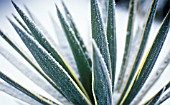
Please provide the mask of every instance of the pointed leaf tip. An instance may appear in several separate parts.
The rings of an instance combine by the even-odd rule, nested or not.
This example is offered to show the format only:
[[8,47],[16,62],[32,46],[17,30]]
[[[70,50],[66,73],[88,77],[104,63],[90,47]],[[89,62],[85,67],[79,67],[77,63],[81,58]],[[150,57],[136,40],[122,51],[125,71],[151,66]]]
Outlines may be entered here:
[[57,12],[59,9],[56,3],[55,5]]
[[3,37],[4,35],[2,31],[1,30],[0,28],[0,36]]
[[16,26],[14,23],[10,18],[6,17],[8,21],[9,21],[12,26]]
[[6,37],[2,30],[0,28],[0,36],[5,39],[6,39]]
[[[18,34],[29,50],[35,58],[35,59],[38,63],[47,76],[49,76],[50,80],[54,80],[53,81],[57,87],[57,88],[68,100],[73,102],[75,104],[79,103],[80,104],[84,103],[88,105],[89,104],[91,105],[87,98],[82,92],[72,79],[61,66],[60,64],[53,59],[43,47],[38,44],[38,42],[33,39],[34,38],[30,36],[24,32],[14,23],[12,23],[13,26]],[[67,92],[72,92],[68,95],[65,95],[69,93]],[[74,94],[76,96],[72,97],[72,96],[74,96],[70,94]],[[69,89],[65,89],[65,88],[69,87]],[[66,86],[67,83],[67,87]],[[44,65],[45,64],[47,65]],[[56,77],[58,78],[55,78]]]
[[12,1],[14,0],[11,0],[11,2],[15,8],[20,8]]
[[108,46],[107,37],[104,30],[103,25],[103,24],[100,11],[99,6],[97,0],[91,0],[91,17],[92,37],[96,42],[103,57],[109,72],[110,76],[111,76],[112,73],[110,72],[112,72],[111,69],[110,57],[108,56],[110,56]]

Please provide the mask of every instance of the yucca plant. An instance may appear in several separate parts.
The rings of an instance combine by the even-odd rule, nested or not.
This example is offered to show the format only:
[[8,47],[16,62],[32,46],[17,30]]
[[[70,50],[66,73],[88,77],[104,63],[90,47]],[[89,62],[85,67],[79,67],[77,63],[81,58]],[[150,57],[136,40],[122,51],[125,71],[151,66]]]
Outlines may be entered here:
[[[152,71],[169,31],[170,23],[170,15],[169,11],[163,21],[161,26],[150,47],[148,50],[144,47],[146,47],[151,27],[156,11],[158,0],[153,0],[149,11],[143,28],[138,28],[138,30],[134,30],[135,17],[137,14],[136,5],[137,0],[130,0],[126,39],[124,53],[120,71],[116,71],[117,57],[116,27],[115,10],[115,0],[110,0],[100,1],[100,6],[98,0],[90,0],[91,8],[91,32],[92,38],[91,42],[92,54],[89,53],[73,20],[71,15],[63,1],[62,4],[64,12],[64,16],[56,4],[57,15],[63,31],[64,33],[61,32],[57,33],[58,39],[60,39],[69,45],[69,49],[63,49],[62,50],[63,45],[55,46],[52,39],[49,38],[47,30],[41,25],[39,21],[25,5],[25,8],[29,16],[29,18],[13,1],[12,4],[22,19],[23,21],[20,20],[13,14],[14,19],[20,24],[20,27],[8,17],[9,21],[33,56],[33,59],[23,51],[5,34],[1,30],[0,33],[1,37],[7,42],[45,79],[45,81],[35,75],[35,77],[32,77],[33,73],[12,54],[1,46],[0,53],[25,75],[52,96],[52,99],[46,96],[29,90],[20,84],[16,82],[2,72],[0,70],[0,77],[8,84],[2,83],[0,85],[10,90],[4,89],[5,92],[31,105],[43,104],[47,105],[52,104],[64,104],[87,105],[128,105],[130,104],[135,105],[140,103],[141,99],[145,96],[148,91],[159,78],[162,73],[166,68],[170,61],[170,53],[168,53],[155,73],[153,74],[148,83],[145,83]],[[167,90],[170,86],[170,81],[166,84],[161,84],[163,89],[157,90],[157,94],[150,98],[143,104],[150,105],[156,105],[160,104],[170,97],[170,91]],[[79,72],[76,74],[74,69],[68,65],[67,56],[63,57],[62,52],[67,52],[71,51],[71,53],[75,61],[71,66],[76,66]],[[54,28],[59,29],[58,25],[52,16]],[[116,84],[115,81],[115,72],[120,72]],[[144,53],[145,49],[147,50],[147,54]],[[12,93],[16,91],[18,95]],[[61,46],[62,46],[60,49],[56,49]],[[125,76],[127,72],[128,76]]]

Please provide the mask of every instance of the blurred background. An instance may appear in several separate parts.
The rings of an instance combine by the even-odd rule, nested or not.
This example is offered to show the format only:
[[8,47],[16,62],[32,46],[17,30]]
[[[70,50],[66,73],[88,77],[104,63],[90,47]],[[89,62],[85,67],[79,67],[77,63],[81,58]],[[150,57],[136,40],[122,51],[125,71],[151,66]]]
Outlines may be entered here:
[[[51,22],[50,17],[51,16],[58,21],[56,14],[55,5],[55,4],[59,5],[59,0],[12,0],[17,4],[23,9],[25,4],[39,20],[45,28],[46,28],[53,39],[57,39],[55,35],[55,31]],[[89,50],[90,48],[90,43],[89,39],[91,30],[90,29],[90,0],[63,0],[66,4],[71,13],[76,24],[85,42],[85,43],[88,47]],[[126,31],[128,8],[129,0],[115,0],[116,2],[116,15],[117,35],[118,55],[117,68],[119,71],[122,58],[124,46]],[[11,0],[0,0],[0,29],[10,37],[16,44],[20,46],[20,48],[27,52],[27,54],[31,56],[30,52],[27,50],[18,36],[15,31],[9,23],[6,18],[7,17],[11,18],[13,21],[12,15],[10,14],[14,13],[18,18],[19,16],[12,5]],[[2,71],[13,79],[20,83],[31,90],[44,94],[48,94],[42,90],[21,73],[11,64],[1,55],[0,56],[0,71]],[[159,3],[155,19],[153,24],[152,27],[148,43],[147,48],[149,48],[150,44],[153,40],[154,36],[159,28],[161,23],[160,23],[163,19],[170,7],[170,0],[159,0]],[[146,20],[145,19],[145,15],[148,10],[152,0],[137,0],[140,5],[137,5],[137,15],[138,13],[137,19],[136,17],[137,22],[141,23]],[[170,67],[167,67],[167,69],[162,75],[160,80],[155,85],[144,99],[144,100],[148,98],[154,94],[155,93],[155,89],[158,90],[163,86],[159,84],[164,84],[168,81],[170,80]],[[17,101],[9,95],[3,92],[3,91],[0,87],[0,105],[12,105],[25,104],[25,103]],[[170,41],[170,35],[169,35],[161,52],[157,62],[156,65],[158,64],[170,49],[168,45]],[[29,65],[5,42],[1,37],[0,39],[0,44],[10,51],[11,52],[26,65]],[[170,99],[166,101],[163,105],[169,105],[170,103]],[[61,42],[57,42],[56,45],[59,43]],[[32,70],[34,69],[30,67]],[[1,81],[3,82],[3,80],[0,80]]]
[[[161,21],[162,21],[168,11],[170,7],[170,0],[159,0],[159,4],[157,9],[156,18],[155,16],[156,20]],[[145,7],[150,4],[151,0],[137,0],[141,6],[137,8],[140,12],[141,13],[145,12],[146,10],[146,8]],[[128,8],[129,0],[115,0],[116,4],[120,7],[126,9]]]

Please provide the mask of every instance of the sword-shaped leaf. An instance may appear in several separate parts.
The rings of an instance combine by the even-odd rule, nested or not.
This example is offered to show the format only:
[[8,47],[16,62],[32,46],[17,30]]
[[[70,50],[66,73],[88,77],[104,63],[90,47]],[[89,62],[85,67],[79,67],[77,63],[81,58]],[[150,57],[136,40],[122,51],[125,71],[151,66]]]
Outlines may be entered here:
[[155,105],[156,103],[156,101],[157,103],[159,99],[164,92],[170,88],[170,80],[160,91],[155,94],[152,98],[148,100],[145,104],[150,105]]
[[30,11],[26,5],[24,5],[25,9],[30,17],[33,21],[39,28],[42,32],[42,34],[43,32],[45,36],[46,34],[46,38],[49,40],[50,44],[52,44],[54,47],[57,46],[54,40],[54,38],[53,40],[51,36],[50,38],[50,35],[48,31],[46,31],[48,30],[44,28],[44,27],[34,14]]
[[11,53],[5,48],[4,47],[3,45],[0,45],[0,54],[6,59],[15,67],[24,75],[38,86],[47,92],[56,99],[57,99],[62,102],[68,103],[68,101],[54,88],[48,83],[41,78],[37,75],[26,65],[19,60],[15,55]]
[[30,30],[35,39],[46,49],[48,53],[50,53],[53,58],[58,62],[59,62],[59,63],[68,73],[78,85],[84,93],[86,93],[82,85],[78,79],[75,75],[73,71],[70,68],[66,62],[62,57],[50,44],[47,40],[44,35],[38,28],[34,23],[34,22],[30,20],[18,6],[13,2],[12,3],[19,14],[26,24],[27,26]]
[[12,14],[15,19],[22,27],[27,33],[31,34],[30,30],[17,18],[14,14]]
[[140,42],[140,47],[136,57],[135,56],[135,60],[133,64],[132,68],[130,72],[130,74],[125,87],[123,91],[119,100],[119,104],[121,100],[122,100],[126,93],[128,88],[129,88],[129,86],[137,70],[137,68],[140,62],[140,58],[141,59],[144,52],[145,47],[146,45],[150,30],[156,11],[156,9],[158,2],[158,0],[153,0],[152,3],[149,14],[147,20],[146,24],[145,25],[144,32],[143,30],[142,38]]
[[170,62],[170,50],[166,56],[165,56],[163,60],[159,65],[159,66],[156,71],[155,71],[153,75],[151,75],[151,77],[145,85],[144,83],[143,89],[142,87],[140,94],[139,92],[132,103],[134,103],[131,105],[135,105],[141,101],[141,98],[145,96],[147,92],[152,88],[150,87],[154,87],[153,86],[161,76],[161,75],[166,69]]
[[162,95],[162,99],[161,97],[155,105],[159,105],[163,103],[165,101],[170,98],[170,91],[167,93],[163,96]]
[[[42,97],[28,90],[22,86],[11,79],[4,74],[0,71],[0,78],[3,79],[3,80],[17,89],[27,95],[40,103],[45,104],[43,105],[47,105],[52,104],[50,103],[42,98]],[[60,103],[54,103],[57,105]]]
[[134,24],[135,18],[134,20],[135,16],[135,0],[130,0],[129,7],[129,12],[128,23],[127,28],[126,39],[124,53],[122,63],[121,68],[118,79],[116,90],[118,90],[120,93],[120,90],[122,85],[123,79],[124,81],[125,72],[127,68],[128,63],[130,54],[130,50],[132,46],[131,43],[132,45],[133,33],[134,28]]
[[19,49],[14,43],[15,42],[12,42],[0,29],[0,36],[13,48],[28,62],[32,67],[46,79],[54,88],[57,88],[55,83],[41,70],[43,69],[41,69],[28,58],[26,54]]
[[111,63],[112,77],[111,76],[112,82],[112,89],[115,90],[113,89],[114,87],[115,74],[116,68],[117,50],[116,32],[116,28],[115,13],[115,1],[113,0],[109,0],[108,12],[109,16],[108,14],[107,27],[107,38],[109,50]]
[[101,16],[103,23],[104,29],[106,32],[107,23],[108,11],[109,7],[107,6],[109,6],[108,2],[109,4],[108,0],[98,0],[99,6],[100,11],[101,9]]
[[61,43],[58,43],[58,47],[59,51],[63,54],[62,55],[65,59],[72,69],[73,71],[74,69],[74,72],[78,75],[79,75],[75,60],[74,61],[74,57],[68,42],[66,36],[64,32],[57,22],[51,14],[50,16],[51,20],[55,33],[56,36],[58,41],[59,42]]
[[96,41],[97,45],[98,46],[101,53],[104,59],[104,60],[106,63],[107,68],[110,75],[111,78],[113,76],[111,76],[112,74],[111,69],[111,65],[109,52],[107,38],[105,34],[104,28],[103,27],[103,23],[101,17],[101,15],[99,9],[97,0],[91,0],[91,22],[92,34],[92,38]]
[[92,62],[90,56],[87,54],[89,54],[86,47],[80,34],[78,30],[79,29],[77,29],[72,17],[67,8],[64,2],[62,0],[62,5],[63,5],[67,20],[68,21],[71,28],[73,29],[75,36],[79,42],[80,45],[82,49],[85,53],[85,55],[89,62],[90,66],[92,66]]
[[144,84],[150,74],[150,72],[151,72],[161,50],[168,33],[170,25],[170,20],[169,22],[170,16],[170,11],[169,11],[166,16],[162,24],[154,41],[151,48],[149,50],[146,56],[145,55],[145,59],[142,61],[142,65],[140,67],[128,89],[126,95],[121,103],[125,104],[129,104],[134,98],[140,90]]
[[22,92],[14,87],[4,82],[0,82],[0,91],[1,91],[9,95],[10,95],[10,96],[22,101],[31,105],[36,105],[34,104],[39,105],[40,105],[42,104],[38,102],[32,98]]
[[34,57],[35,59],[38,63],[44,72],[49,76],[51,80],[53,80],[56,85],[58,90],[70,101],[75,104],[84,104],[86,105],[91,104],[91,103],[80,89],[76,83],[74,81],[68,74],[61,65],[57,62],[55,60],[43,47],[39,45],[40,44],[29,35],[25,33],[17,26],[11,21],[10,21],[16,31],[22,40]]
[[91,71],[92,73],[91,67],[85,54],[86,52],[83,51],[80,45],[80,44],[75,36],[74,32],[72,30],[68,25],[66,21],[63,16],[59,10],[57,6],[56,5],[57,13],[58,17],[65,33],[70,46],[75,60],[79,71],[80,77],[80,79],[82,83],[89,95],[92,101],[93,99],[92,95],[92,91],[91,87],[92,88],[91,84],[92,80],[92,76]]
[[93,90],[93,95],[95,96],[96,104],[97,105],[112,105],[112,90],[111,81],[106,65],[102,56],[94,40],[93,41],[93,70],[92,74],[93,74],[92,78],[93,78],[92,84]]

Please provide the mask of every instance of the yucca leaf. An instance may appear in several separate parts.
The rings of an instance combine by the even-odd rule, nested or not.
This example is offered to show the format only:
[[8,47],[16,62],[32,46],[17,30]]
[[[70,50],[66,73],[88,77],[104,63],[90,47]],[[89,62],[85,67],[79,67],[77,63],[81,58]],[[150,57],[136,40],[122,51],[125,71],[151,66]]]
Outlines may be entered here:
[[[0,71],[0,78],[7,82],[7,83],[11,85],[25,94],[37,101],[45,105],[48,105],[51,104],[39,96],[32,92],[28,90],[22,86],[11,79],[4,74]],[[57,102],[56,105],[58,104]]]
[[135,33],[135,35],[133,39],[131,47],[130,52],[129,58],[127,66],[125,73],[125,75],[123,79],[121,88],[119,89],[120,91],[118,92],[122,93],[123,89],[124,88],[126,83],[128,79],[128,77],[130,74],[131,67],[133,66],[133,62],[136,56],[139,49],[140,41],[140,40],[142,36],[141,33],[142,35],[142,30],[138,25],[138,28]]
[[5,93],[11,96],[12,97],[17,98],[17,99],[22,101],[31,105],[41,105],[41,103],[40,103],[27,95],[22,92],[14,87],[4,82],[0,82],[0,91]]
[[103,57],[109,72],[110,76],[111,77],[112,77],[111,74],[112,76],[111,69],[111,65],[109,52],[107,39],[105,33],[103,26],[103,21],[102,23],[101,15],[99,9],[97,0],[91,0],[91,22],[92,34],[92,38],[96,41],[97,45],[98,46]]
[[[37,22],[37,20],[39,24],[39,21],[38,20],[31,12],[25,4],[24,7],[30,18],[35,22]],[[46,30],[45,29],[45,31],[46,31]]]
[[97,103],[96,101],[96,105],[112,105],[112,90],[111,81],[106,65],[102,56],[94,40],[93,41],[93,70],[92,75],[93,73],[93,79],[92,83],[93,89],[94,94],[93,95],[95,96]]
[[41,69],[30,60],[26,55],[26,54],[21,51],[8,37],[0,30],[0,35],[9,45],[10,43],[10,46],[16,50],[30,65],[39,73],[51,84],[54,88],[57,88],[56,84],[41,70],[43,69]]
[[80,79],[82,83],[87,91],[91,99],[93,99],[92,95],[92,91],[91,87],[92,88],[91,84],[92,80],[92,75],[91,71],[92,73],[91,67],[86,56],[85,57],[85,53],[82,49],[77,39],[74,34],[74,33],[71,28],[70,28],[66,22],[66,21],[63,16],[59,10],[57,6],[56,5],[57,13],[58,17],[62,26],[64,31],[65,31],[66,36],[70,46],[76,62],[79,72],[80,76]]
[[15,19],[22,27],[27,33],[31,34],[30,30],[17,18],[14,14],[12,14]]
[[77,75],[78,75],[77,77],[79,77],[79,75],[78,71],[75,60],[74,61],[74,57],[68,42],[66,36],[64,32],[56,21],[52,15],[50,15],[51,21],[56,35],[58,42],[61,42],[59,43],[58,44],[58,48],[59,52],[61,52],[63,57],[65,58],[65,59],[72,69],[76,74]]
[[74,81],[63,68],[59,63],[55,61],[53,57],[41,46],[29,35],[28,35],[25,33],[11,21],[10,21],[16,31],[22,40],[34,57],[35,59],[46,74],[47,75],[52,79],[57,86],[57,89],[70,101],[74,104],[84,104],[86,105],[91,104],[91,103],[80,89],[76,83]]
[[107,39],[109,50],[111,63],[112,77],[111,76],[112,82],[112,90],[114,87],[115,73],[116,69],[117,51],[116,31],[116,27],[115,14],[115,1],[113,0],[109,0],[108,12],[109,16],[108,14],[107,25]]
[[152,70],[155,63],[161,50],[168,33],[170,25],[170,20],[169,22],[170,16],[170,11],[169,11],[166,16],[162,24],[154,41],[151,48],[149,50],[146,56],[145,55],[145,59],[142,62],[142,64],[139,69],[137,73],[137,74],[134,79],[130,85],[130,87],[129,87],[125,97],[124,98],[124,103],[123,101],[120,103],[128,104],[132,101],[142,87],[145,82],[147,79],[149,75]]
[[68,21],[71,28],[73,29],[75,36],[79,42],[82,49],[85,53],[85,55],[89,62],[90,66],[92,66],[92,62],[90,56],[89,57],[87,49],[80,34],[78,30],[79,29],[77,29],[72,17],[67,8],[64,2],[62,0],[62,5],[63,5],[67,20]]
[[13,65],[24,75],[27,77],[38,86],[40,87],[47,92],[56,99],[57,99],[62,102],[68,103],[66,99],[54,88],[48,83],[38,76],[26,65],[19,60],[18,59],[18,58],[4,48],[3,45],[0,44],[0,54],[5,58]]
[[130,54],[130,50],[132,46],[131,43],[132,45],[133,33],[134,28],[134,24],[135,18],[134,20],[135,16],[135,0],[130,0],[129,7],[129,14],[127,27],[126,40],[125,45],[123,58],[121,66],[121,68],[118,79],[116,90],[120,91],[122,84],[124,78],[125,72],[127,68],[128,63]]
[[59,63],[68,73],[72,78],[78,85],[84,93],[86,93],[83,87],[80,82],[75,75],[66,62],[62,57],[50,44],[46,39],[45,37],[34,23],[27,17],[17,5],[13,2],[12,3],[17,11],[24,21],[30,30],[35,39],[46,49],[57,62],[59,62]]
[[170,88],[170,80],[160,91],[155,94],[152,98],[148,100],[145,104],[150,105],[155,105],[156,103],[164,92],[168,89]]
[[[52,100],[40,94],[38,94],[39,96],[48,102],[52,104],[54,104],[56,103]],[[61,103],[60,102],[60,104],[61,104]]]
[[[57,46],[54,40],[53,38],[52,40],[52,36],[51,38],[49,33],[44,27],[34,14],[30,11],[26,5],[24,5],[25,9],[30,17],[33,21],[38,27],[42,32],[43,34],[44,32],[44,36],[45,34],[48,40],[49,38],[49,43],[52,44],[54,47]],[[52,43],[50,43],[50,42],[51,42]]]
[[161,75],[169,64],[170,62],[170,50],[166,56],[165,56],[163,60],[159,65],[159,66],[156,71],[155,71],[153,75],[151,75],[151,78],[147,81],[151,81],[149,82],[145,84],[144,84],[143,88],[142,88],[140,93],[137,94],[139,95],[137,95],[132,103],[134,104],[132,105],[135,105],[141,101],[141,98],[145,96],[146,94],[157,81],[160,77]]
[[107,6],[109,6],[108,2],[109,4],[108,0],[98,0],[99,6],[100,11],[101,9],[101,16],[103,23],[104,29],[106,32],[107,23],[108,11],[109,7]]
[[170,90],[169,92],[165,94],[162,98],[160,98],[156,104],[156,105],[160,105],[161,104],[169,98],[170,98]]
[[47,31],[40,22],[28,8],[25,4],[24,7],[26,11],[32,20],[38,27],[38,29],[39,27],[43,34],[44,33],[46,36],[47,38],[49,35],[49,33]]
[[120,100],[119,98],[119,103],[123,98],[124,96],[127,91],[127,89],[128,89],[131,82],[137,70],[137,68],[140,62],[140,58],[141,59],[144,52],[145,47],[146,45],[150,30],[156,11],[156,9],[158,2],[158,0],[153,0],[152,3],[149,14],[147,20],[147,22],[146,22],[142,36],[142,38],[140,42],[140,47],[136,57],[135,56],[135,60],[132,67],[131,72],[130,70],[130,75],[128,79],[125,87],[123,91]]

